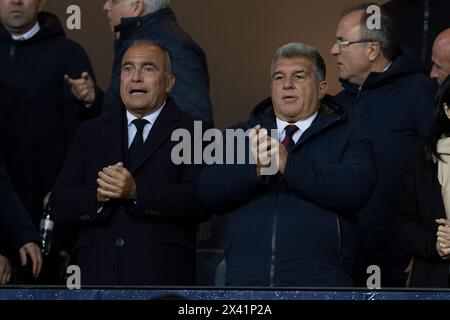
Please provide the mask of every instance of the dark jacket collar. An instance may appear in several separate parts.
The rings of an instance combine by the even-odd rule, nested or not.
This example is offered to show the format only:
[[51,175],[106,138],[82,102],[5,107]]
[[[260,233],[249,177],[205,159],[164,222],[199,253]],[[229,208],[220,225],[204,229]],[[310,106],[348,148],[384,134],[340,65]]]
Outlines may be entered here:
[[[388,70],[384,72],[374,72],[370,73],[368,77],[362,86],[362,89],[371,89],[383,86],[389,82],[403,76],[414,73],[418,73],[423,72],[423,67],[422,69],[421,63],[417,55],[411,50],[405,47],[401,47],[396,57],[392,61],[392,63]],[[356,93],[359,91],[359,86],[355,84],[350,83],[346,80],[339,79],[343,87],[351,92]]]
[[[298,145],[309,139],[324,130],[337,123],[342,123],[347,121],[347,114],[344,110],[344,108],[337,103],[334,97],[327,95],[322,100],[318,111],[318,115],[309,129],[305,132],[297,143]],[[258,124],[267,129],[276,129],[276,119],[273,107],[272,99],[269,97],[256,106],[252,112],[250,121],[252,126]]]
[[[251,114],[251,118],[255,121],[260,121],[268,124],[271,123],[273,127],[276,122],[272,99],[269,97],[264,100],[256,106],[253,110]],[[341,118],[346,116],[344,109],[338,104],[334,97],[329,95],[325,95],[321,102],[318,112],[318,116],[315,121],[320,120],[328,116],[333,115]]]

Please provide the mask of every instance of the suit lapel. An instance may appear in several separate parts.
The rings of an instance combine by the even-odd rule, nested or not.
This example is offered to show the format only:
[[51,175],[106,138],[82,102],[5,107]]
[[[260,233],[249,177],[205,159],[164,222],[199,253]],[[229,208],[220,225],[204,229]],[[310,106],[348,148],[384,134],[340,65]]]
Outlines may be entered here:
[[124,154],[123,150],[124,144],[124,132],[128,132],[124,130],[124,113],[121,109],[120,111],[115,111],[105,114],[104,119],[102,126],[101,133],[102,144],[105,146],[109,165],[110,164],[113,165],[119,162],[124,162]]
[[158,149],[166,140],[170,139],[173,130],[177,128],[178,122],[180,118],[180,114],[179,110],[175,105],[173,101],[168,97],[166,104],[152,127],[148,137],[145,142],[136,160],[130,170],[132,174],[136,172]]

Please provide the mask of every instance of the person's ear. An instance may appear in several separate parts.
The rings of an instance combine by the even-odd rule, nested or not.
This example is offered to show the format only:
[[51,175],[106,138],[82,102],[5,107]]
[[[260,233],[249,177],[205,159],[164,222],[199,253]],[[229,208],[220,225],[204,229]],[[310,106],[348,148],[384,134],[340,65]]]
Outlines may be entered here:
[[142,0],[136,0],[132,5],[133,16],[135,17],[139,17],[145,15],[146,10],[144,1]]
[[380,43],[376,42],[369,42],[368,47],[368,56],[370,61],[373,62],[376,60],[381,53],[381,48]]
[[318,86],[319,90],[319,99],[322,99],[325,95],[328,89],[328,82],[326,81],[321,81]]
[[166,76],[166,93],[170,93],[172,90],[175,84],[176,79],[174,74],[171,74],[171,73]]

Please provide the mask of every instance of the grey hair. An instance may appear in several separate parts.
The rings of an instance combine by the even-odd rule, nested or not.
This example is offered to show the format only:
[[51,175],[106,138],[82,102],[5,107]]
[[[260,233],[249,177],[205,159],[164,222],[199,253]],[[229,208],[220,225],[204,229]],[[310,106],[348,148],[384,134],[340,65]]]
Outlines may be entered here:
[[142,45],[146,45],[158,48],[162,50],[164,54],[165,58],[164,61],[164,71],[167,75],[172,73],[172,61],[171,56],[168,50],[163,46],[159,44],[159,43],[144,39],[138,39],[140,40],[136,40],[129,46],[128,50],[132,47]]
[[305,58],[312,62],[313,70],[318,82],[324,81],[326,78],[326,66],[324,61],[317,49],[311,46],[304,43],[289,43],[284,45],[277,50],[273,56],[272,60],[271,69],[271,76],[273,77],[275,73],[275,69],[277,61],[282,58],[292,59],[295,58]]
[[[360,22],[362,39],[368,40],[379,43],[383,54],[386,59],[391,60],[398,54],[399,42],[398,31],[395,24],[383,8],[378,5],[380,4],[372,3],[361,3],[345,8],[340,16],[343,17],[355,11],[363,11],[363,15]],[[381,15],[380,19],[381,23],[381,28],[368,29],[368,20],[372,15],[367,12],[367,7],[374,5],[380,8]]]

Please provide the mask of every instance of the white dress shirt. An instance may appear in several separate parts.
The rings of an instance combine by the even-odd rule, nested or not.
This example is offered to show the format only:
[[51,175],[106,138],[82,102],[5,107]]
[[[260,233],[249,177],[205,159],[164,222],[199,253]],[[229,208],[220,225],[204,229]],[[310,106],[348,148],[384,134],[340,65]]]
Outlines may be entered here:
[[[145,142],[147,138],[149,135],[150,131],[162,110],[165,105],[165,100],[164,102],[159,108],[149,115],[148,115],[142,118],[146,120],[150,123],[145,125],[144,129],[143,130],[143,141]],[[137,128],[136,127],[132,122],[134,120],[139,118],[136,117],[127,110],[126,115],[127,115],[128,133],[128,148],[130,147],[135,136],[137,132]]]
[[285,130],[288,125],[296,125],[299,129],[300,130],[296,131],[292,138],[295,143],[297,143],[301,136],[311,125],[313,121],[314,121],[318,114],[318,112],[317,112],[312,115],[306,119],[297,121],[296,123],[289,123],[280,119],[277,117],[276,119],[279,138],[279,142],[283,141],[286,135],[286,130]]
[[28,31],[25,33],[19,36],[11,35],[14,40],[21,40],[21,41],[30,39],[40,31],[40,27],[38,22],[37,21],[33,28]]

